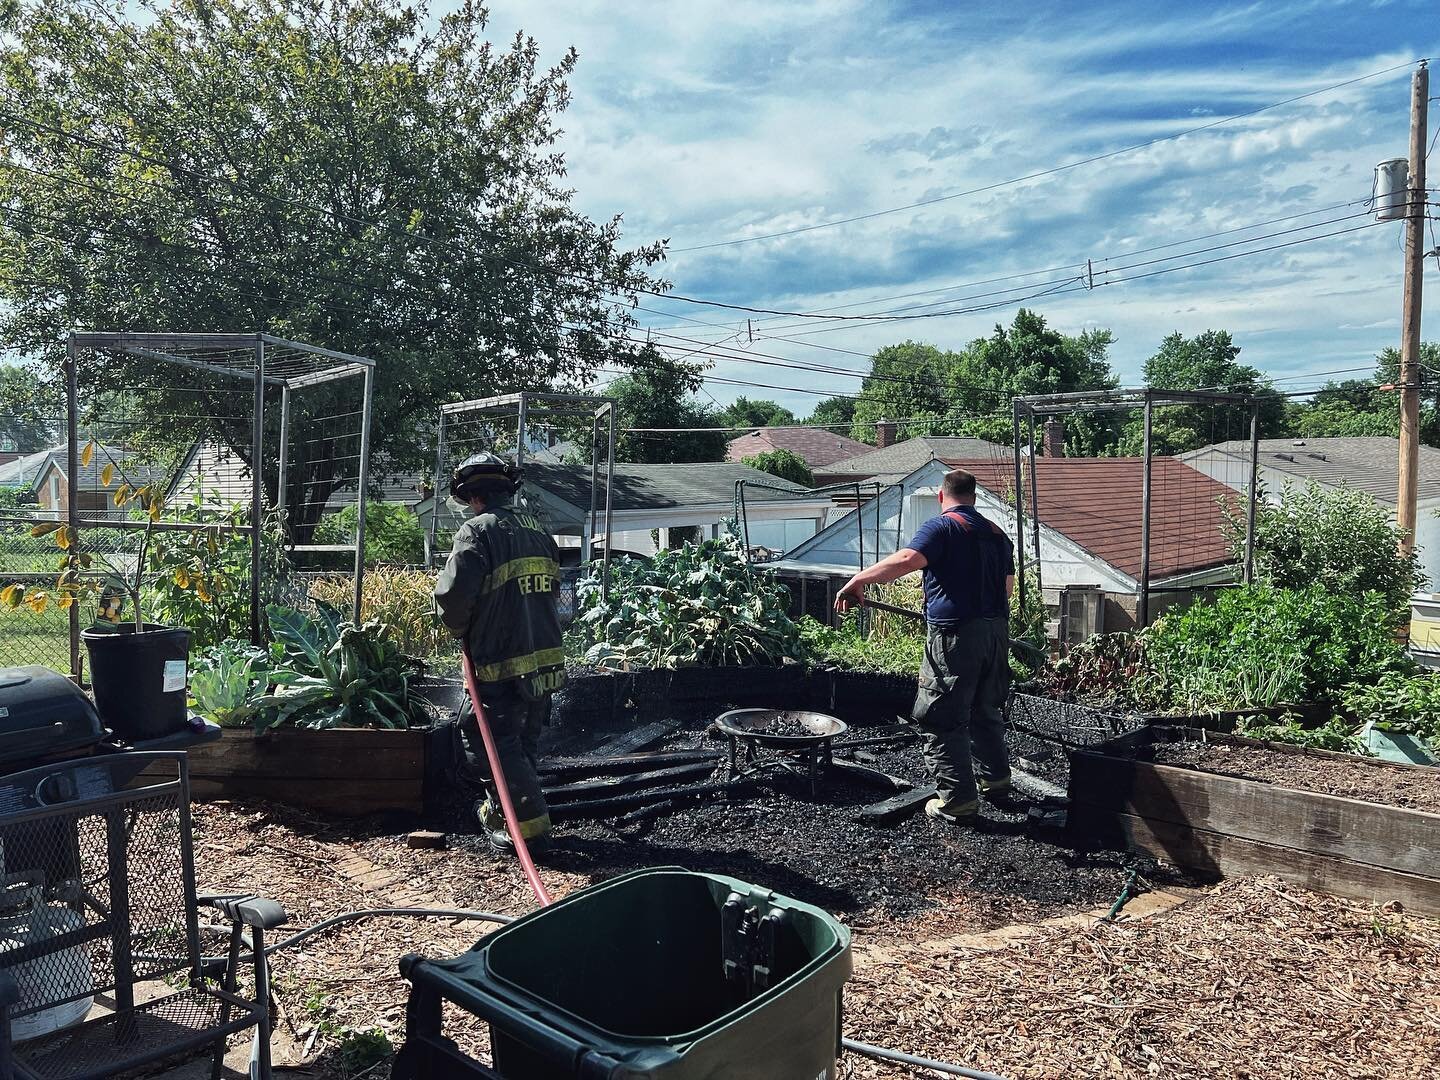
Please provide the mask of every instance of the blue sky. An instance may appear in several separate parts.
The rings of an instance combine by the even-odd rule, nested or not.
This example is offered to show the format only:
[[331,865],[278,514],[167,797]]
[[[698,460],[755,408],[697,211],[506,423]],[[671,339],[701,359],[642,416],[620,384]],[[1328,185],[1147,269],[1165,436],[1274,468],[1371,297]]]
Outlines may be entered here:
[[[665,270],[677,293],[735,304],[804,311],[845,305],[852,314],[949,299],[954,307],[1001,302],[996,310],[899,323],[798,325],[794,319],[746,315],[667,300],[644,300],[641,322],[723,348],[863,371],[870,350],[907,337],[956,348],[1011,318],[1022,294],[1062,285],[1090,258],[1106,287],[1065,290],[1026,302],[1066,332],[1106,326],[1117,335],[1111,358],[1122,379],[1132,383],[1164,334],[1222,328],[1234,332],[1246,361],[1298,388],[1318,382],[1293,376],[1367,365],[1379,347],[1399,343],[1400,223],[1122,284],[1116,279],[1176,265],[1168,261],[1122,272],[1112,268],[1280,230],[1312,228],[1248,245],[1255,248],[1367,223],[1358,205],[1126,259],[1126,253],[1369,197],[1374,163],[1408,153],[1409,68],[1045,178],[854,223],[732,246],[678,250],[804,227],[996,183],[1159,137],[1440,52],[1435,0],[1381,2],[1016,4],[827,0],[687,0],[669,3],[495,0],[491,26],[501,41],[522,26],[552,60],[573,44],[581,54],[562,144],[579,207],[594,217],[624,214],[627,240],[671,239]],[[830,392],[858,390],[859,379],[722,360],[712,375]],[[815,396],[711,384],[713,397],[771,396],[807,413]],[[1431,259],[1425,337],[1440,339],[1440,278]],[[895,301],[886,298],[1024,273],[1031,276]],[[1248,249],[1231,247],[1190,258],[1211,259]]]

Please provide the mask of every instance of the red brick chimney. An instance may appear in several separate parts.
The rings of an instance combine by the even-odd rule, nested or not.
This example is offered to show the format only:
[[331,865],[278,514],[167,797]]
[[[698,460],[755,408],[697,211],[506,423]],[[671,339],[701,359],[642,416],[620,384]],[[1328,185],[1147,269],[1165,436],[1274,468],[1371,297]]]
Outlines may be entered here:
[[1043,424],[1043,456],[1058,458],[1065,456],[1065,434],[1063,422],[1057,417],[1052,417]]
[[897,423],[881,418],[876,425],[876,445],[881,449],[895,444],[897,431]]

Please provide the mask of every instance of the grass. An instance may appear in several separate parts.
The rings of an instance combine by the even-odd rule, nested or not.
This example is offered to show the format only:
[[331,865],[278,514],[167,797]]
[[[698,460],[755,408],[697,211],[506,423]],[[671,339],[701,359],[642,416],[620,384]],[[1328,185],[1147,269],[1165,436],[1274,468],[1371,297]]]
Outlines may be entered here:
[[33,665],[48,667],[65,674],[70,673],[69,632],[69,620],[67,611],[51,607],[41,614],[37,614],[22,606],[14,610],[0,610],[0,668]]

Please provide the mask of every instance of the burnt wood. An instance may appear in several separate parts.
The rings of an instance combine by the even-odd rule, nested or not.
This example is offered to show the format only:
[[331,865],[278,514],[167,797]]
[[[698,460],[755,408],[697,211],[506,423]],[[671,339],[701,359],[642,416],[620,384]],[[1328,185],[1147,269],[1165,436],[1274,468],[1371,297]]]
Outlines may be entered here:
[[934,786],[922,786],[896,795],[888,799],[862,807],[856,814],[856,820],[869,824],[886,825],[898,823],[919,811],[928,800],[936,796],[937,790]]

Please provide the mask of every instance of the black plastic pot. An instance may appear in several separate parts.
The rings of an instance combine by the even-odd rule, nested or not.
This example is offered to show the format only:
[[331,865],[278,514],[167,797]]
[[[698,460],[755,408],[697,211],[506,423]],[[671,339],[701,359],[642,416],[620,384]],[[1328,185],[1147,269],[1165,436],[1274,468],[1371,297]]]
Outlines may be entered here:
[[187,628],[159,627],[136,631],[133,623],[94,627],[81,633],[89,655],[92,690],[101,721],[125,741],[133,742],[164,737],[186,729],[188,660],[191,634]]

